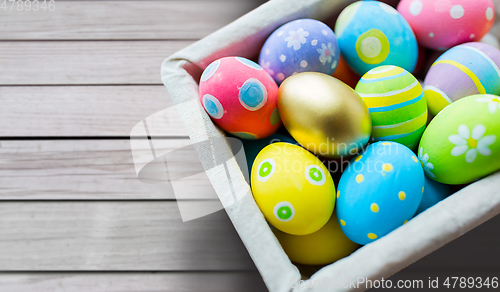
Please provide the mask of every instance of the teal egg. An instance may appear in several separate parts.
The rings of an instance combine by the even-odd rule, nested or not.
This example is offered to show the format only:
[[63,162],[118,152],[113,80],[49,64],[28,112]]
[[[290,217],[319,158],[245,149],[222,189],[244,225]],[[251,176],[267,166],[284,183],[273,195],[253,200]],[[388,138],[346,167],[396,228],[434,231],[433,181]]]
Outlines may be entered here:
[[376,1],[359,1],[350,5],[342,11],[335,25],[335,30],[342,55],[346,61],[359,75],[363,75],[371,69],[383,65],[393,65],[401,67],[409,72],[413,72],[417,62],[418,56],[418,48],[416,38],[409,24],[399,12],[387,4]]
[[416,215],[420,214],[427,209],[433,206],[439,202],[443,200],[451,194],[451,190],[449,186],[444,184],[439,183],[425,176],[424,190],[422,200],[417,210]]

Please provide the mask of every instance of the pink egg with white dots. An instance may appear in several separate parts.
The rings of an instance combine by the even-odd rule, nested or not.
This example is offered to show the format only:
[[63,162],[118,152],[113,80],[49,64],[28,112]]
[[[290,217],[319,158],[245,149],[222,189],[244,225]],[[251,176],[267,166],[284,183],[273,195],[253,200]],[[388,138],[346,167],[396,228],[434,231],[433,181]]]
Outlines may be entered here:
[[489,32],[494,22],[495,14],[494,6],[492,0],[402,0],[399,4],[397,10],[401,13],[411,26],[417,38],[419,44],[428,48],[442,51],[466,42],[478,41]]
[[207,113],[217,125],[234,136],[245,139],[260,139],[270,136],[280,127],[281,122],[277,106],[277,100],[278,86],[272,77],[258,64],[250,60],[240,57],[226,57],[215,61],[208,66],[202,74],[199,86],[200,100],[203,107]]

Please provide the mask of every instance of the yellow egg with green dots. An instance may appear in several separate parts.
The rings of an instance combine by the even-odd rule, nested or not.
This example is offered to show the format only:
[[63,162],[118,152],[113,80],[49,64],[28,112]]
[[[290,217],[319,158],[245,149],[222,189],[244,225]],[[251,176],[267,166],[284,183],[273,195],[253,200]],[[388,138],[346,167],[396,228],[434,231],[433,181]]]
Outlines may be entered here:
[[396,66],[381,66],[367,72],[360,80],[357,85],[355,90],[361,97],[367,106],[369,110],[372,121],[372,141],[392,141],[400,143],[412,149],[416,148],[425,128],[428,112],[426,99],[421,86],[415,77],[410,73],[404,69]]
[[261,150],[254,162],[251,173],[251,182],[254,199],[268,222],[279,230],[292,235],[306,235],[317,231],[327,223],[333,212],[335,204],[335,188],[333,180],[328,170],[318,158],[303,148],[289,143],[274,143]]

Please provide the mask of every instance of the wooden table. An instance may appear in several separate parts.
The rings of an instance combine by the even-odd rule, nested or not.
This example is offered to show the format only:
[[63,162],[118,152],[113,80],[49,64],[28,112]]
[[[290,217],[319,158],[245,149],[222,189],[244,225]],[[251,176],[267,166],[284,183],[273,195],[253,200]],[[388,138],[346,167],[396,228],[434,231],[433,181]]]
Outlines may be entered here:
[[[137,180],[130,150],[129,133],[135,124],[150,115],[172,105],[160,81],[160,64],[167,56],[205,36],[261,4],[263,0],[66,1],[55,0],[55,11],[17,11],[7,12],[0,8],[0,269],[0,291],[256,291],[265,290],[262,281],[225,213],[219,212],[197,221],[182,223],[173,195],[157,185],[148,185]],[[500,220],[496,219],[395,276],[404,278],[433,276],[425,273],[431,269],[437,275],[457,270],[496,273],[500,271],[499,257],[490,254],[500,246],[497,232]],[[181,126],[172,129],[171,138],[172,142],[188,139]],[[484,262],[476,265],[478,257]]]
[[[129,133],[134,125],[150,115],[172,105],[160,80],[160,64],[166,57],[216,30],[263,3],[263,0],[115,1],[69,1],[55,0],[55,11],[18,11],[6,12],[0,9],[0,201],[0,270],[9,272],[0,274],[0,291],[234,291],[240,287],[247,291],[263,290],[263,283],[224,211],[197,221],[182,223],[174,197],[160,186],[141,183],[136,177],[130,149]],[[180,126],[172,130],[173,139],[188,139],[184,129]]]

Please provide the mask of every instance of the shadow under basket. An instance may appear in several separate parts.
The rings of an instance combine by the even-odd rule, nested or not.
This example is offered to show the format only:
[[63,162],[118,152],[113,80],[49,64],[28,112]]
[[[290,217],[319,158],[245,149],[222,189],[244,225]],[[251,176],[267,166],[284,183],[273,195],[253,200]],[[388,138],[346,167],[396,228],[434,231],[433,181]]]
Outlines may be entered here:
[[[390,276],[500,213],[500,173],[493,174],[464,188],[416,217],[406,224],[382,238],[359,249],[349,256],[318,270],[313,268],[301,268],[304,274],[287,257],[256,204],[251,193],[251,190],[235,159],[230,159],[224,164],[206,170],[207,175],[234,226],[270,291],[366,291],[366,286],[350,287],[349,282],[360,277],[372,280],[379,280]],[[225,27],[164,60],[161,69],[162,80],[170,97],[173,101],[193,143],[224,137],[224,132],[217,128],[205,112],[199,100],[198,83],[202,71],[212,62],[222,57],[231,56],[238,56],[255,59],[268,36],[280,26],[292,20],[302,18],[313,18],[333,26],[336,17],[342,9],[354,1],[342,0],[272,0]],[[217,157],[224,156],[231,152],[229,144],[216,147],[204,147],[197,150],[200,160],[207,165],[216,165]],[[303,278],[309,278],[300,286],[296,284]],[[324,286],[325,281],[330,281],[330,286]]]

